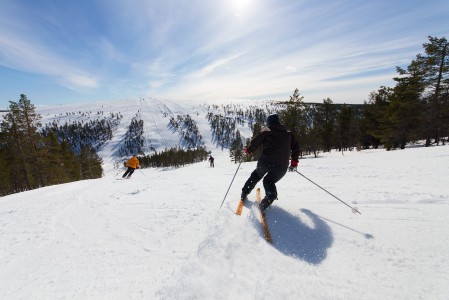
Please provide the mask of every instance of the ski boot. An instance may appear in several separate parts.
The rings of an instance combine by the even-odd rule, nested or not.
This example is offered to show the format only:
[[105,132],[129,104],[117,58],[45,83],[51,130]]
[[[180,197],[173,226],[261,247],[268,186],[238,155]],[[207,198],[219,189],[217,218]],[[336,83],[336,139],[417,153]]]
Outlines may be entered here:
[[274,201],[276,199],[272,199],[272,200],[265,196],[262,200],[260,204],[259,205],[260,210],[265,213],[268,208],[269,210],[269,208]]

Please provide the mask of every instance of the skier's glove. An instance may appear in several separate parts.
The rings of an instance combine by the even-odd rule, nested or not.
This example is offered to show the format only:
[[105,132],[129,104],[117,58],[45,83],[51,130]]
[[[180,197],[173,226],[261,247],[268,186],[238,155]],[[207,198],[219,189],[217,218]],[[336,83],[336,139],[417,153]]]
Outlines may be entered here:
[[290,171],[294,171],[296,170],[298,165],[298,161],[296,159],[292,159],[291,162],[290,167]]
[[295,169],[298,165],[298,161],[296,159],[292,159],[291,162],[291,166],[295,167]]

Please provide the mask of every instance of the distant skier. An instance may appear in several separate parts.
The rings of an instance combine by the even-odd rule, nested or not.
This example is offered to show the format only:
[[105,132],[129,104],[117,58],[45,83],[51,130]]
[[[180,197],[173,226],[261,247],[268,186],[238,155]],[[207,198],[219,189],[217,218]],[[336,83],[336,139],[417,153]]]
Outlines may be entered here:
[[250,154],[257,150],[262,145],[262,153],[258,161],[256,169],[252,173],[242,189],[241,199],[244,201],[249,193],[253,190],[257,183],[263,178],[263,184],[265,191],[265,196],[262,200],[259,206],[262,211],[265,211],[277,197],[277,190],[275,185],[286,173],[289,166],[289,161],[291,156],[290,168],[296,168],[298,164],[299,150],[299,146],[293,135],[285,126],[281,125],[278,114],[269,115],[266,121],[266,126],[262,130],[250,143],[249,147],[244,149],[245,154]]
[[211,154],[209,158],[210,166],[210,167],[214,167],[214,158]]
[[125,164],[125,167],[127,167],[127,169],[125,173],[123,174],[122,178],[130,178],[133,173],[139,166],[139,161],[136,156],[137,155],[133,155]]

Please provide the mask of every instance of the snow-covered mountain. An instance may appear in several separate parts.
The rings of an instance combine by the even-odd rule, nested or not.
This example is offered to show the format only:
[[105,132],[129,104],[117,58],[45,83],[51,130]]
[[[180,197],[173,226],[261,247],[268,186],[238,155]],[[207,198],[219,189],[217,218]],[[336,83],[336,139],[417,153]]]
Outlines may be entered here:
[[[111,140],[106,143],[99,153],[103,159],[105,174],[103,178],[47,187],[0,198],[0,299],[381,299],[449,299],[449,230],[446,221],[449,211],[449,146],[408,148],[400,151],[373,150],[354,152],[320,154],[318,158],[301,159],[298,171],[360,211],[361,216],[293,171],[289,172],[278,184],[279,198],[266,215],[274,244],[267,244],[263,237],[253,192],[240,218],[234,214],[242,186],[255,167],[255,162],[235,164],[230,161],[229,151],[215,146],[205,114],[205,106],[193,103],[176,103],[151,99],[135,100],[37,108],[45,123],[55,119],[86,118],[91,118],[98,111],[121,113],[123,117]],[[138,111],[145,122],[145,141],[157,149],[178,145],[180,137],[167,126],[170,115],[189,114],[195,119],[207,148],[215,156],[215,168],[210,168],[206,161],[182,168],[138,169],[130,180],[121,180],[122,169],[116,164],[112,154],[122,140],[128,122]],[[251,132],[242,125],[243,134],[249,137]],[[226,198],[224,197],[235,174],[234,180]]]
[[[152,98],[143,98],[136,100],[127,100],[104,102],[96,102],[79,104],[52,106],[39,106],[35,108],[42,118],[41,124],[45,125],[54,122],[61,126],[66,123],[85,122],[120,115],[119,125],[113,131],[113,137],[101,147],[99,154],[106,163],[105,167],[109,167],[109,162],[115,162],[111,164],[116,168],[121,165],[116,160],[124,160],[117,152],[123,144],[125,136],[132,119],[136,117],[144,122],[143,137],[144,142],[143,151],[146,154],[163,151],[168,148],[182,146],[182,138],[179,133],[169,126],[170,118],[188,115],[193,119],[200,132],[205,147],[209,150],[216,148],[209,123],[206,117],[208,112],[223,114],[223,105],[235,104],[242,108],[258,105],[262,105],[265,101],[236,100],[225,103],[215,103],[215,108],[203,102],[188,102],[178,103],[168,100],[160,100]],[[247,125],[239,125],[238,128],[244,137],[251,137],[252,133]]]

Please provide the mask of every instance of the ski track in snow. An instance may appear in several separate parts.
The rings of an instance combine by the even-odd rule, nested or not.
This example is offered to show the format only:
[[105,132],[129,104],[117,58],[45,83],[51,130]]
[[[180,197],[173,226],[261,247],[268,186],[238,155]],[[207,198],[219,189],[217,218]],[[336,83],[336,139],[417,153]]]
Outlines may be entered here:
[[[409,149],[398,151],[373,150],[354,152],[320,154],[319,158],[307,158],[300,160],[298,171],[351,205],[357,206],[362,215],[353,214],[350,209],[297,174],[289,172],[277,185],[279,197],[266,215],[274,243],[270,246],[264,240],[255,203],[255,191],[250,195],[241,217],[234,215],[242,185],[256,166],[254,162],[242,164],[221,209],[220,205],[237,167],[229,158],[229,152],[213,148],[205,114],[201,109],[199,115],[188,113],[195,118],[204,140],[215,157],[215,168],[210,168],[207,161],[180,168],[148,169],[136,170],[130,180],[120,180],[121,170],[115,169],[104,150],[105,174],[103,178],[47,187],[0,198],[0,299],[313,299],[449,299],[449,231],[446,220],[449,213],[449,161],[448,146]],[[147,105],[137,103],[144,117],[154,115],[159,125],[162,110],[170,111],[174,115],[189,112],[184,107],[149,101]],[[170,131],[161,125],[158,134],[173,140]],[[120,140],[118,133],[108,147]],[[130,117],[136,110],[129,110]]]

